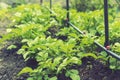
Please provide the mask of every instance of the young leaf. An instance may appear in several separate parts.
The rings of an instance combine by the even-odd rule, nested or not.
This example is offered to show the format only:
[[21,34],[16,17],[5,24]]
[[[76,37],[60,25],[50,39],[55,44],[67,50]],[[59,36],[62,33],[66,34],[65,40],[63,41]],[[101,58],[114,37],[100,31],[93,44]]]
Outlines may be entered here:
[[9,46],[8,46],[7,50],[9,50],[17,48],[17,46],[15,45],[11,45]]
[[65,58],[61,64],[59,66],[57,72],[58,74],[68,63],[68,58]]
[[19,76],[25,73],[29,73],[33,71],[32,68],[28,67],[26,67],[22,69],[18,74],[18,76]]
[[26,80],[35,80],[33,78],[29,78]]
[[73,80],[80,80],[80,78],[78,70],[72,69],[73,70],[68,70],[65,75],[67,76],[65,77],[69,77]]
[[49,79],[50,80],[57,80],[57,77],[55,76]]

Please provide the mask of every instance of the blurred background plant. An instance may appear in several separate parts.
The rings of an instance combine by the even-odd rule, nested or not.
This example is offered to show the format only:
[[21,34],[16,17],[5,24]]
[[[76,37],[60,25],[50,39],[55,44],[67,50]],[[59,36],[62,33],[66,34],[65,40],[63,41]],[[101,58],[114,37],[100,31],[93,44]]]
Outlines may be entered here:
[[[96,0],[88,0],[90,1],[86,0],[70,0],[70,6],[75,9],[77,9],[77,11],[89,11],[93,10],[91,11],[98,9],[102,9],[104,4],[103,3],[104,0],[98,0],[100,1]],[[3,2],[7,4],[12,6],[13,7],[14,7],[21,4],[34,3],[38,3],[41,1],[39,0],[0,0],[1,3],[2,1],[2,4],[0,3],[2,6],[3,4]],[[120,0],[109,0],[109,7],[112,8],[115,6],[117,5],[115,4],[118,4],[117,7],[120,7]],[[63,0],[52,0],[53,2],[53,4],[59,3],[60,4],[64,7],[66,6],[66,3],[65,2],[67,1]],[[51,0],[43,0],[43,2],[48,2]]]

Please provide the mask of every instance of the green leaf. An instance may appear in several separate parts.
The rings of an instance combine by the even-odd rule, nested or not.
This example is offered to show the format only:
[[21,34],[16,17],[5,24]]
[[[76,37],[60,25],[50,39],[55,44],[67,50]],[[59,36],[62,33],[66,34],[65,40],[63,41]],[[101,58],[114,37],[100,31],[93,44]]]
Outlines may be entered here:
[[20,42],[24,43],[30,41],[28,39],[24,39]]
[[29,78],[26,80],[35,80],[33,78]]
[[79,66],[82,62],[80,61],[82,60],[76,57],[73,57],[69,59],[69,63],[79,64]]
[[23,49],[19,49],[17,52],[17,54],[22,54],[26,51]]
[[38,61],[45,60],[43,61],[47,60],[48,57],[49,59],[48,53],[44,52],[39,52],[37,58],[36,56],[37,61]]
[[69,35],[75,38],[78,38],[78,35],[74,33],[70,33]]
[[75,74],[79,74],[78,70],[73,69],[69,71],[72,73]]
[[78,70],[72,69],[73,70],[68,70],[65,75],[68,77],[73,74],[79,74]]
[[23,58],[26,59],[30,53],[29,51],[23,54]]
[[8,46],[7,50],[9,50],[17,48],[17,46],[15,45],[11,45],[9,46]]
[[59,64],[61,59],[63,58],[61,57],[56,57],[54,60],[54,64]]
[[56,69],[56,65],[57,66],[61,63],[62,57],[56,57],[54,60],[53,64],[51,66],[52,70],[55,70]]
[[116,69],[116,66],[114,65],[110,65],[110,69]]
[[91,53],[85,53],[87,54],[83,54],[82,57],[92,57],[96,59],[97,59],[97,56],[95,54]]
[[69,77],[73,80],[80,80],[80,78],[78,70],[72,69],[73,70],[68,70],[65,75],[67,77]]
[[80,80],[80,76],[75,74],[74,74],[69,77],[73,80]]
[[68,59],[70,58],[65,58],[61,64],[59,66],[57,72],[58,73],[68,65],[71,64],[81,64],[82,63],[80,59],[76,57],[71,57],[73,58]]
[[9,33],[13,30],[11,29],[8,29],[6,30],[8,34]]
[[68,58],[65,58],[61,64],[59,66],[57,72],[58,74],[64,67],[65,69],[65,67],[68,63]]
[[19,76],[25,73],[29,73],[33,71],[32,68],[28,67],[26,67],[22,69],[18,74],[18,76]]
[[57,80],[57,77],[55,76],[49,79],[50,80]]

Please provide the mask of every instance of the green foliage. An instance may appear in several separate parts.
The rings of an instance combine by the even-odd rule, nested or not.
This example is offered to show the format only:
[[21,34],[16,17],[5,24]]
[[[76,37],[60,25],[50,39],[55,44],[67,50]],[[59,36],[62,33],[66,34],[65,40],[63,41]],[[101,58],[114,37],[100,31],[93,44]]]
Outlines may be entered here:
[[66,76],[71,78],[73,80],[80,80],[79,72],[77,70],[71,69],[73,70],[69,70],[66,72]]
[[[104,39],[104,35],[103,14],[103,10],[98,10],[86,12],[78,12],[74,10],[71,10],[71,22],[75,24],[79,29],[83,30],[87,34],[83,35],[80,34],[71,27],[67,27],[63,25],[65,16],[67,15],[61,13],[66,13],[66,9],[59,8],[61,9],[55,8],[56,14],[52,14],[51,20],[50,18],[50,14],[48,10],[43,6],[41,6],[34,4],[35,5],[28,4],[30,5],[23,5],[13,8],[9,9],[11,13],[15,13],[10,19],[12,22],[7,30],[7,34],[3,36],[4,37],[0,39],[0,43],[7,40],[12,40],[12,41],[16,40],[22,45],[18,51],[17,52],[18,54],[22,54],[25,61],[31,58],[35,59],[38,63],[38,64],[37,68],[33,70],[30,68],[25,68],[18,74],[20,75],[24,73],[29,73],[30,77],[28,80],[57,80],[57,76],[58,74],[62,74],[62,72],[66,70],[65,75],[73,80],[80,80],[79,72],[76,70],[71,68],[73,65],[80,66],[82,63],[81,59],[85,57],[92,57],[95,59],[102,58],[100,59],[105,59],[106,58],[104,52],[101,52],[99,55],[96,51],[97,48],[94,44],[94,40],[100,41],[102,45],[104,42],[103,37]],[[112,50],[118,53],[118,56],[120,52],[119,48],[119,44],[120,42],[116,40],[119,39],[119,23],[118,21],[114,21],[115,17],[111,9],[110,17],[109,19],[111,27],[110,26],[111,33],[110,31],[111,37],[110,35],[111,42],[111,46],[113,46]],[[112,59],[111,60],[111,65],[110,67],[114,69],[119,69],[116,65],[118,64],[112,64],[116,61]],[[12,45],[7,48],[9,49],[16,48],[17,46]],[[0,15],[4,13],[0,12]]]
[[20,75],[25,73],[29,73],[33,71],[30,67],[26,67],[22,69],[18,74],[19,77]]
[[14,49],[18,47],[15,45],[11,45],[6,48],[9,50]]
[[120,69],[120,65],[119,67],[120,64],[120,61],[118,61],[114,58],[110,58],[110,68],[113,69]]
[[120,51],[120,43],[116,42],[113,46],[114,51],[119,53]]
[[[71,6],[79,11],[91,11],[101,9],[104,7],[104,1],[102,0],[97,1],[99,0],[93,0],[95,1],[91,0],[87,1],[89,0],[71,0]],[[110,8],[114,7],[116,4],[116,2],[114,1],[108,1],[108,4]]]

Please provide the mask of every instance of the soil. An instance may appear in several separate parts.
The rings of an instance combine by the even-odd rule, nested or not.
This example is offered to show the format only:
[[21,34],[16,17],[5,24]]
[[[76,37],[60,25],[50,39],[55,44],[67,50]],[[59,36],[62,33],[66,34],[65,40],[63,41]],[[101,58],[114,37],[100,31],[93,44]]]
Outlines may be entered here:
[[23,56],[18,55],[15,53],[7,53],[6,51],[2,50],[0,52],[0,80],[25,80],[25,78],[23,77],[18,78],[18,76],[17,75],[22,68],[25,67],[25,63],[22,57]]
[[83,64],[78,68],[80,72],[81,80],[120,80],[120,70],[113,70],[109,68],[109,66],[103,63],[99,60],[97,60],[89,58],[84,58],[83,61],[84,64]]

